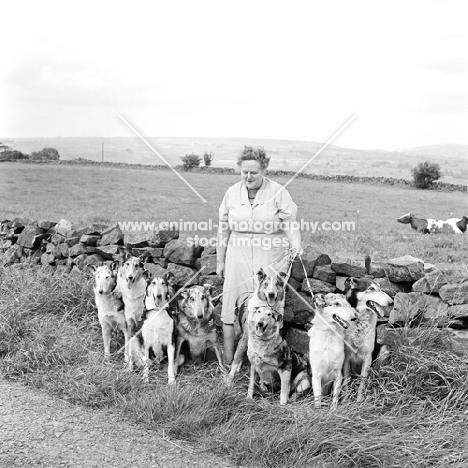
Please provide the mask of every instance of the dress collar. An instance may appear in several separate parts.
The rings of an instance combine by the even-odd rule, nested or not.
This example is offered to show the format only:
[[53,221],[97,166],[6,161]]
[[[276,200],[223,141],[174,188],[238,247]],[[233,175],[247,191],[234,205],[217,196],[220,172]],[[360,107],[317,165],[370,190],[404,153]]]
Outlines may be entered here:
[[268,182],[268,178],[264,177],[262,183],[262,184],[257,193],[253,204],[251,206],[248,196],[248,190],[244,182],[242,180],[241,193],[241,205],[245,205],[253,207],[264,204],[265,192],[266,186]]

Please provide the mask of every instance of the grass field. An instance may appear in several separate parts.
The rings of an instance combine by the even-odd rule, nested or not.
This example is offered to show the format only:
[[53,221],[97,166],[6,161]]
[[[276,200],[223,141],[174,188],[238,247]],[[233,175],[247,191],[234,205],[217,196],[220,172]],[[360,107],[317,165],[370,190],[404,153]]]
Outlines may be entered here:
[[[9,219],[16,216],[54,220],[65,218],[75,222],[162,221],[217,221],[218,207],[227,188],[240,179],[235,175],[183,173],[185,177],[208,202],[202,202],[173,172],[78,166],[45,166],[3,162],[0,166],[0,218]],[[396,218],[410,211],[421,217],[444,219],[467,214],[466,194],[410,189],[377,185],[350,184],[296,179],[287,187],[299,208],[299,217],[306,221],[333,222],[356,221],[356,231],[303,232],[304,245],[312,245],[333,257],[338,252],[360,255],[369,254],[375,259],[380,260],[406,254],[414,255],[428,262],[464,261],[468,259],[468,236],[442,235],[421,235],[411,230],[409,226],[397,223]],[[196,232],[181,232],[181,238],[192,237]],[[214,237],[214,232],[198,232],[200,236]],[[274,178],[284,184],[287,178]]]
[[[102,342],[89,279],[80,274],[59,277],[46,270],[23,264],[0,270],[0,372],[8,378],[19,379],[73,402],[90,407],[112,407],[182,445],[186,440],[206,450],[229,456],[238,464],[271,467],[463,467],[467,467],[468,380],[468,362],[452,350],[449,343],[441,343],[432,329],[405,329],[393,344],[393,361],[376,372],[366,390],[366,402],[357,404],[354,395],[334,413],[327,409],[315,410],[309,396],[280,409],[277,396],[246,400],[247,377],[242,374],[231,389],[226,388],[215,364],[183,366],[175,387],[167,387],[165,370],[152,370],[149,384],[143,384],[138,374],[130,374],[122,369],[122,354],[115,355],[111,366],[102,364]],[[239,178],[228,175],[183,174],[208,201],[204,204],[171,172],[90,167],[49,166],[2,163],[0,167],[0,218],[24,217],[55,220],[65,218],[75,222],[166,221],[216,219],[218,207],[225,190]],[[304,232],[304,245],[313,245],[332,256],[337,252],[361,255],[369,253],[377,260],[411,253],[429,262],[443,261],[467,262],[467,235],[421,235],[396,222],[396,218],[409,211],[425,216],[444,218],[466,214],[466,194],[403,189],[393,187],[320,182],[296,179],[289,187],[303,220],[329,222],[355,219],[359,209],[359,226],[356,232]],[[114,352],[122,346],[122,340],[113,343]],[[182,239],[193,233],[181,233]]]

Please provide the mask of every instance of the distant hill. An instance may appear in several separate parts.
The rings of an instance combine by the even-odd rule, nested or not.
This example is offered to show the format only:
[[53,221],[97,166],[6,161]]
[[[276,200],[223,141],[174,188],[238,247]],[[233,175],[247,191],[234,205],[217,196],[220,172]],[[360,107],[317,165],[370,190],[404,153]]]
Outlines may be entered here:
[[[443,173],[442,181],[458,184],[468,184],[468,145],[445,144],[402,149],[398,151],[370,150],[348,148],[330,145],[306,167],[305,172],[329,175],[340,174],[377,177],[381,176],[411,179],[411,168],[423,161],[428,160],[439,163]],[[147,137],[148,142],[173,165],[180,164],[182,156],[193,152],[202,156],[205,151],[214,153],[213,166],[235,167],[237,155],[244,145],[263,146],[271,157],[270,167],[274,169],[297,170],[307,163],[324,144],[319,142],[241,138],[215,138]],[[153,152],[137,137],[101,138],[95,137],[58,137],[54,138],[36,138],[8,139],[8,145],[27,154],[49,146],[58,149],[62,159],[84,158],[94,160],[102,160],[102,144],[104,144],[104,160],[113,162],[151,164],[161,164],[160,158]]]

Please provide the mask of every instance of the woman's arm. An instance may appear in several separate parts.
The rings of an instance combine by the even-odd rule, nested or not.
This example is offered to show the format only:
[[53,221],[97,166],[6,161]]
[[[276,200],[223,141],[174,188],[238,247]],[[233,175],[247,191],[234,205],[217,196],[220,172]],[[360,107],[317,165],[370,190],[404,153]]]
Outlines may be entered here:
[[219,221],[218,232],[218,241],[216,250],[217,254],[217,275],[223,277],[224,277],[225,261],[227,246],[231,233],[227,222]]

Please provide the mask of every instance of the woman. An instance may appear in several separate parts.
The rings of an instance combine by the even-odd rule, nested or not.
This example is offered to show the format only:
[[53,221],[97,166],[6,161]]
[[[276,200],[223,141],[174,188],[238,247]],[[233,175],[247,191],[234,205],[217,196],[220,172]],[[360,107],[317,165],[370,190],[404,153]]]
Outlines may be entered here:
[[265,177],[265,173],[270,159],[262,148],[256,149],[246,146],[237,159],[242,180],[228,189],[219,208],[219,218],[217,260],[217,274],[225,278],[223,290],[223,301],[221,317],[223,322],[225,361],[228,365],[232,362],[234,351],[234,337],[235,303],[240,294],[254,291],[255,287],[254,277],[259,269],[263,268],[270,277],[277,272],[287,272],[291,256],[287,253],[292,246],[293,255],[301,251],[301,234],[294,224],[297,212],[297,207],[288,192],[279,184]]

